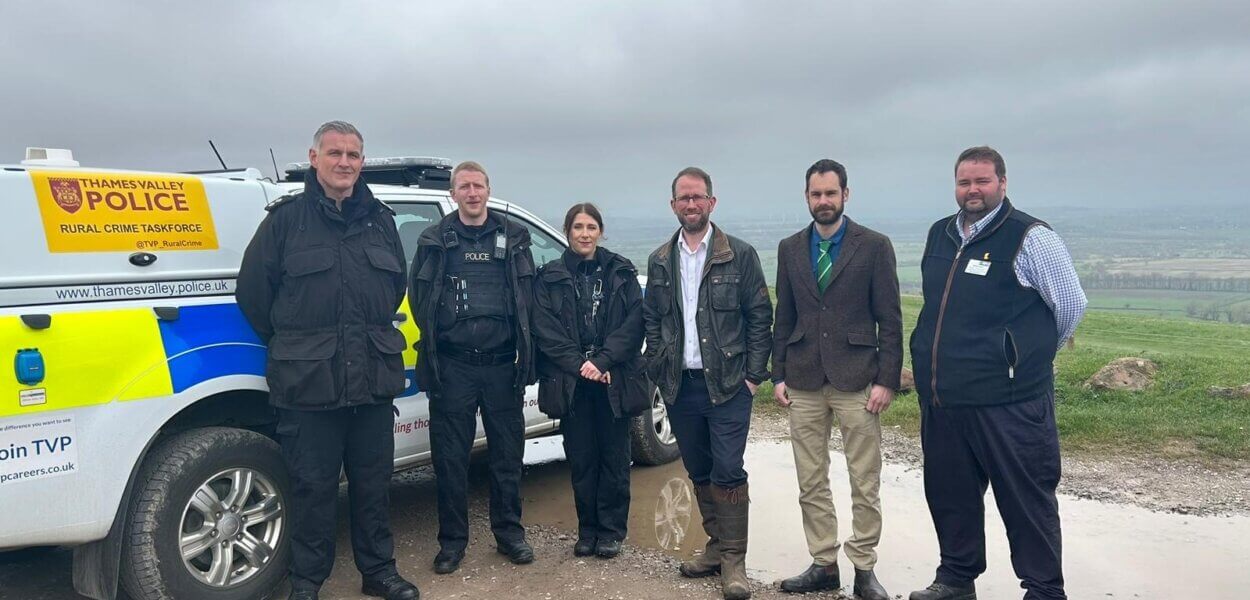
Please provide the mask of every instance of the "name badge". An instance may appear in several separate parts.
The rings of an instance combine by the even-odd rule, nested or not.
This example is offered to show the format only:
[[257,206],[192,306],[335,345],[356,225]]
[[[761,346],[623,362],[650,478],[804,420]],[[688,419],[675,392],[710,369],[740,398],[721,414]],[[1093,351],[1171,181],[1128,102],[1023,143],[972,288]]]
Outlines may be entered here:
[[965,269],[965,273],[981,276],[985,276],[989,271],[991,264],[989,261],[970,259]]

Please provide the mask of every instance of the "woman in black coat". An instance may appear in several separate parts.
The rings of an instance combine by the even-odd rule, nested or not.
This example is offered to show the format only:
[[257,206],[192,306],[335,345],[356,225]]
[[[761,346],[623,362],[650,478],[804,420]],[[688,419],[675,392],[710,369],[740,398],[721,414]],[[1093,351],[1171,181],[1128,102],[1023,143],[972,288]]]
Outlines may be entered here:
[[630,419],[650,406],[640,359],[643,337],[641,291],[635,267],[628,259],[597,246],[603,231],[602,215],[593,204],[575,204],[566,215],[563,228],[571,244],[562,257],[541,266],[536,283],[533,333],[536,341],[540,407],[548,416],[561,419],[564,447],[570,467],[579,526],[574,555],[611,558],[619,554],[626,531],[630,493]]

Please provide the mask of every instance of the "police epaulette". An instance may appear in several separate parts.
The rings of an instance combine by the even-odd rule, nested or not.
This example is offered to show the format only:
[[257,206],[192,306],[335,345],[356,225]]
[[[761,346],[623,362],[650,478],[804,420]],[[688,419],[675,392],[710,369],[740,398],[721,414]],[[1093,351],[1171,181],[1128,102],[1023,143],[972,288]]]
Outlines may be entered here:
[[288,204],[299,196],[299,194],[288,194],[278,198],[266,205],[265,210],[268,211],[272,211],[283,205]]

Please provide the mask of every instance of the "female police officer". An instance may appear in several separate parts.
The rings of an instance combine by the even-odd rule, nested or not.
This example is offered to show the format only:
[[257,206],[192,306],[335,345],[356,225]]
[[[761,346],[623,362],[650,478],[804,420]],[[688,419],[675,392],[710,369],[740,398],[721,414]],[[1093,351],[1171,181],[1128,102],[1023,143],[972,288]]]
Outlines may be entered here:
[[574,555],[611,558],[619,554],[626,531],[630,491],[629,484],[630,453],[629,418],[649,407],[640,353],[643,340],[641,292],[635,267],[629,260],[598,246],[604,228],[600,212],[593,204],[581,203],[568,209],[563,227],[571,245],[561,257],[541,267],[536,280],[534,322],[540,388],[538,405],[548,415],[561,420],[565,451],[570,465],[578,522],[578,539],[574,547]]

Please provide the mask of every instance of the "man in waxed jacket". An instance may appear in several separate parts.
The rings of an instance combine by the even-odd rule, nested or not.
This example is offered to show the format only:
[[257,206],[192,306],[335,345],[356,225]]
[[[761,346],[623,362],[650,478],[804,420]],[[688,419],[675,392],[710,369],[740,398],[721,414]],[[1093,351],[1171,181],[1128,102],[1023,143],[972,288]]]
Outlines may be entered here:
[[704,554],[681,565],[681,574],[694,578],[721,573],[723,595],[728,599],[748,598],[751,592],[745,572],[748,490],[743,458],[750,422],[753,395],[758,384],[769,377],[768,360],[771,350],[771,303],[758,255],[750,245],[729,235],[709,221],[716,202],[710,176],[701,169],[690,167],[679,172],[672,184],[670,205],[678,219],[681,229],[649,256],[647,291],[644,303],[647,372],[670,407],[669,414],[685,467],[694,485],[709,540]]
[[535,380],[530,322],[535,269],[529,231],[502,213],[487,209],[490,191],[488,174],[480,164],[467,160],[452,170],[451,193],[458,210],[426,229],[419,238],[411,273],[409,301],[414,320],[422,334],[416,345],[418,386],[429,395],[431,453],[438,483],[439,551],[434,560],[434,571],[442,575],[457,571],[468,543],[468,468],[479,409],[486,435],[491,477],[490,520],[498,551],[515,564],[532,563],[534,556],[521,523],[520,481],[524,440],[523,392]]
[[345,470],[350,486],[352,540],[355,562],[364,579],[362,591],[367,595],[408,600],[420,597],[417,588],[398,575],[393,556],[393,540],[388,521],[388,494],[393,465],[393,398],[406,387],[401,355],[406,341],[393,322],[404,295],[405,262],[392,211],[374,197],[359,176],[363,160],[363,139],[355,127],[339,120],[321,125],[314,137],[304,191],[275,201],[245,252],[238,275],[236,297],[240,310],[268,347],[267,377],[271,403],[279,412],[277,431],[293,487],[288,509],[291,534],[290,599],[314,600],[334,563],[336,503],[340,471]]

